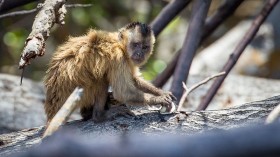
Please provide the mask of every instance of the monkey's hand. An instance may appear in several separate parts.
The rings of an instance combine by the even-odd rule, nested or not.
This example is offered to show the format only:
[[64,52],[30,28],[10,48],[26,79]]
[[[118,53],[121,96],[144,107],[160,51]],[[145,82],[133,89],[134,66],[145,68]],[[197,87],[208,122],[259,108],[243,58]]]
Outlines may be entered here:
[[176,101],[177,99],[171,92],[167,91],[163,91],[161,95],[161,96],[165,96],[167,98],[173,100],[171,101]]
[[151,98],[151,103],[152,101],[153,105],[157,105],[160,104],[165,107],[168,109],[166,110],[170,110],[172,107],[172,99],[171,97],[166,95],[161,95],[163,96],[156,96]]

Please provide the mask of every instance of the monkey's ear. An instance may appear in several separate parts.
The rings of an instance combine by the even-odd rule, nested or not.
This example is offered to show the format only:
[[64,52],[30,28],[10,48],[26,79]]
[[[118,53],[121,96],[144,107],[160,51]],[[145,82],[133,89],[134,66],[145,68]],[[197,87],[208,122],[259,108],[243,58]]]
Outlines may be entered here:
[[121,31],[120,31],[118,36],[119,40],[122,40],[123,39],[123,35]]

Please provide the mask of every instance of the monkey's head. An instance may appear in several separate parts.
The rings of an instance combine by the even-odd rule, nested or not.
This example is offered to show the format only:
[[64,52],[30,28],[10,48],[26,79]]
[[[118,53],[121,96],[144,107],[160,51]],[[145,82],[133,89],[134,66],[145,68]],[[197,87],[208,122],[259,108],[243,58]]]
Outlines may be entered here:
[[132,61],[134,64],[139,66],[145,63],[152,53],[155,40],[155,38],[150,26],[143,24],[139,22],[133,22],[124,27],[125,28],[120,29],[119,36],[119,37],[121,41],[124,45],[126,49],[126,52],[128,56]]

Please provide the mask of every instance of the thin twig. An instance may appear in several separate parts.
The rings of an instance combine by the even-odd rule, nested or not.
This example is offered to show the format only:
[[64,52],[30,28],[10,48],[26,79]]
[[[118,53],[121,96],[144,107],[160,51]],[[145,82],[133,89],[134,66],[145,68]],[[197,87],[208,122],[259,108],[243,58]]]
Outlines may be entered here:
[[270,113],[267,118],[265,122],[265,124],[270,124],[276,121],[277,119],[280,115],[280,104],[274,108]]
[[83,7],[90,7],[93,5],[91,4],[66,4],[67,9],[68,8],[72,8]]
[[[12,17],[17,16],[29,14],[37,12],[41,7],[42,6],[38,5],[37,8],[29,10],[14,11],[14,12],[4,14],[0,15],[0,19],[8,17]],[[90,7],[93,5],[91,4],[70,4],[66,5],[67,8],[71,8],[82,7]]]
[[231,70],[234,66],[243,52],[247,45],[251,42],[258,31],[261,25],[269,14],[273,9],[279,1],[280,0],[269,0],[265,5],[261,11],[256,17],[252,23],[251,27],[250,28],[239,43],[238,44],[235,49],[230,56],[228,60],[222,70],[226,72],[227,73],[223,76],[215,80],[215,81],[212,85],[208,91],[206,95],[196,110],[205,110],[217,92],[226,77]]
[[0,15],[0,19],[8,17],[12,17],[22,15],[30,14],[35,12],[39,10],[39,8],[34,8],[36,9],[27,10],[15,11],[13,12]]
[[205,18],[206,20],[208,10],[211,3],[211,0],[196,0],[193,5],[191,15],[190,22],[185,40],[181,52],[181,54],[174,72],[174,76],[173,81],[171,87],[171,91],[177,99],[178,100],[180,100],[183,93],[183,89],[180,83],[186,80],[188,76],[191,63],[201,40],[202,35],[202,31],[204,26]]
[[66,122],[71,114],[77,106],[77,104],[81,98],[81,97],[83,93],[83,89],[78,87],[77,87],[68,98],[64,104],[51,121],[50,121],[44,134],[43,137],[44,138],[51,135],[54,132],[63,124]]
[[186,85],[183,81],[182,84],[183,82],[183,87],[185,90],[185,92],[183,94],[181,100],[180,98],[180,102],[179,102],[177,111],[180,112],[184,102],[186,101],[188,95],[197,88],[202,85],[205,84],[211,80],[217,77],[219,77],[225,75],[225,72],[221,72],[221,73],[216,74],[206,78],[198,83],[194,85],[189,88],[188,89]]

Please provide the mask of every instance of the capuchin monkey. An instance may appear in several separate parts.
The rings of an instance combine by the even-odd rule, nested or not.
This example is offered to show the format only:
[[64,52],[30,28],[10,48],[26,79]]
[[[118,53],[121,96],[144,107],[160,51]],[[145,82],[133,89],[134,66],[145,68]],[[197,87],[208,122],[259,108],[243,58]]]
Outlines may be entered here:
[[170,93],[157,88],[142,78],[139,67],[145,63],[152,53],[155,40],[152,30],[148,25],[137,22],[133,22],[120,29],[118,32],[109,32],[98,30],[90,29],[86,35],[78,37],[70,37],[68,41],[61,45],[53,55],[48,68],[44,81],[45,86],[47,91],[46,96],[45,109],[48,123],[62,106],[73,90],[78,86],[84,88],[84,93],[79,103],[81,115],[85,121],[92,118],[95,122],[106,120],[105,107],[108,94],[108,87],[111,86],[113,93],[113,97],[118,101],[130,105],[161,105],[169,109],[174,99],[177,99]]

